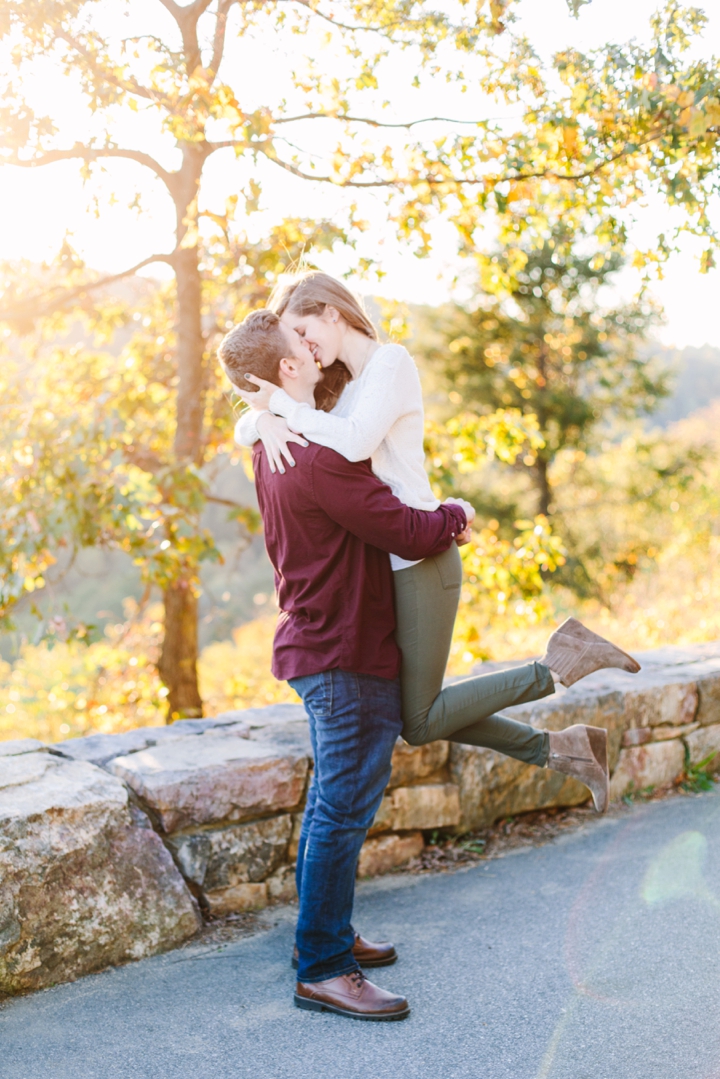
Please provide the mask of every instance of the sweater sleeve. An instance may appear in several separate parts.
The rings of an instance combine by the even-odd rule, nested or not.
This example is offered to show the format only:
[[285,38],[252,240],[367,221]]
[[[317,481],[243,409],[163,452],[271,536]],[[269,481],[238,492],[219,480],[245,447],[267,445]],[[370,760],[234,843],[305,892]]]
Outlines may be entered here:
[[234,431],[234,439],[237,444],[248,447],[254,445],[259,439],[259,435],[257,425],[257,417],[263,413],[258,413],[254,408],[247,408],[240,416],[236,423]]
[[371,545],[409,560],[418,560],[441,553],[449,548],[467,524],[464,509],[454,504],[440,506],[436,511],[417,510],[407,507],[372,473],[369,462],[350,463],[337,453],[320,450],[313,461],[312,472],[314,498],[325,513],[349,532]]
[[317,410],[306,404],[296,402],[282,390],[275,391],[270,402],[270,409],[287,420],[289,427],[317,444],[334,450],[351,462],[363,461],[372,456],[398,418],[409,410],[422,409],[422,392],[417,369],[407,350],[400,346],[384,349],[381,355],[371,358],[359,380],[351,414],[347,416],[339,416]]

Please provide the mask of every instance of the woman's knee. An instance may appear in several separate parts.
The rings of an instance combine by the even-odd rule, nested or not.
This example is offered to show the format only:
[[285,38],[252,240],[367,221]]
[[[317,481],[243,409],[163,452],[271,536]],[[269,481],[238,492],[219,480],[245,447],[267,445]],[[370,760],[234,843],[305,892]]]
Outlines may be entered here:
[[410,721],[403,723],[402,737],[410,746],[421,746],[427,743],[428,739],[427,720],[427,713],[419,717],[415,717]]

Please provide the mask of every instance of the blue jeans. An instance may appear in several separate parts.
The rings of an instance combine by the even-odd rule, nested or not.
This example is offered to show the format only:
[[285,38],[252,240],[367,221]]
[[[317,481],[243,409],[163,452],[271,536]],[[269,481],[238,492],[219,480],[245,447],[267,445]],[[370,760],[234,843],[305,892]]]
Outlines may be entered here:
[[392,751],[402,727],[400,681],[334,670],[290,680],[290,684],[301,697],[307,711],[315,765],[302,824],[297,864],[299,911],[296,938],[299,955],[298,981],[316,982],[352,972],[359,967],[352,953],[354,933],[351,923],[357,862],[363,841],[377,811],[390,776]]

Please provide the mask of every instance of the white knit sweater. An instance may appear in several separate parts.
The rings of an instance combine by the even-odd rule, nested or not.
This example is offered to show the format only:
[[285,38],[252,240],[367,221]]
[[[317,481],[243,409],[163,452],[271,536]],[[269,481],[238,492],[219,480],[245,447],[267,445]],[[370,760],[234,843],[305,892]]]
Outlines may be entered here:
[[[291,429],[318,444],[333,449],[352,462],[370,458],[374,473],[389,486],[398,499],[411,508],[434,511],[440,503],[433,494],[424,466],[423,434],[424,420],[421,384],[416,366],[407,350],[402,345],[388,344],[377,347],[358,378],[348,383],[334,409],[329,413],[313,409],[310,405],[297,402],[280,388],[270,399],[270,410],[286,419]],[[242,445],[252,445],[258,438],[255,412],[249,409],[240,418],[235,427],[235,440]],[[392,568],[398,570],[414,564],[391,554]]]

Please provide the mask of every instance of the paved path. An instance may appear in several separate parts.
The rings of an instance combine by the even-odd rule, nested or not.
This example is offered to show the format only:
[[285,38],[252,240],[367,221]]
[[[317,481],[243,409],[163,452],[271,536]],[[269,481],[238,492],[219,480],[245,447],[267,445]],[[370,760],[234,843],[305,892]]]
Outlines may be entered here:
[[720,792],[652,803],[590,825],[553,843],[449,875],[388,878],[360,889],[356,922],[366,933],[391,934],[402,954],[397,966],[377,972],[378,983],[407,993],[414,1011],[403,1023],[369,1024],[294,1010],[291,995],[292,909],[284,910],[272,930],[222,947],[196,947],[114,970],[6,1004],[0,1011],[0,1077],[8,1079],[390,1079],[720,1079]]

